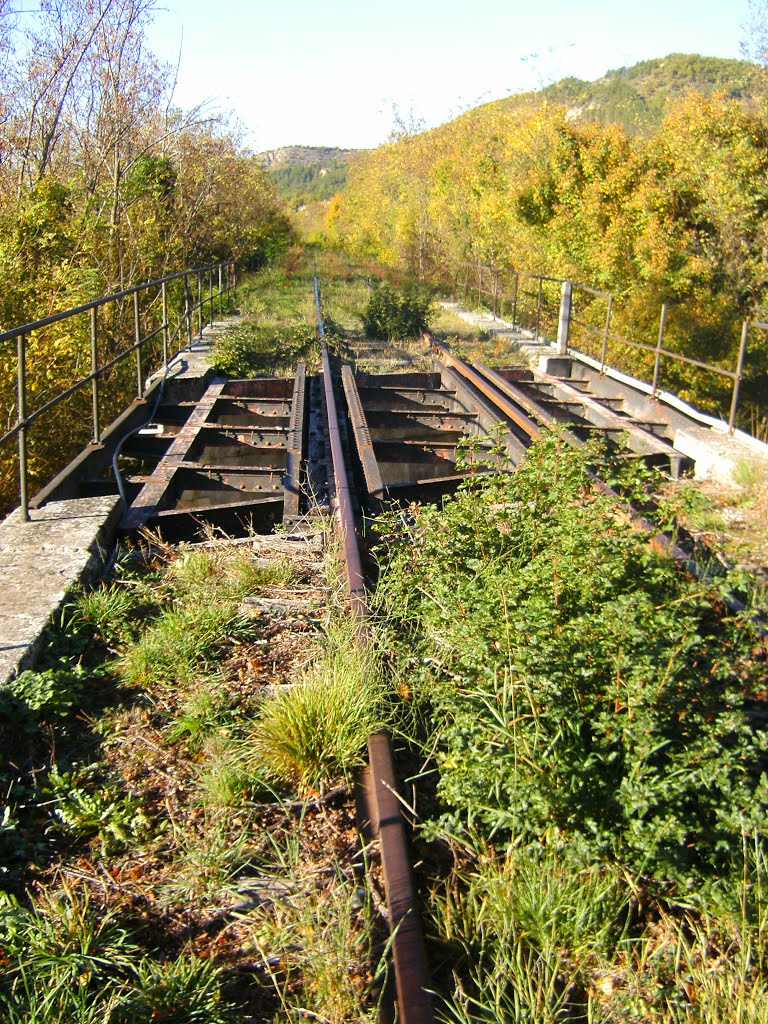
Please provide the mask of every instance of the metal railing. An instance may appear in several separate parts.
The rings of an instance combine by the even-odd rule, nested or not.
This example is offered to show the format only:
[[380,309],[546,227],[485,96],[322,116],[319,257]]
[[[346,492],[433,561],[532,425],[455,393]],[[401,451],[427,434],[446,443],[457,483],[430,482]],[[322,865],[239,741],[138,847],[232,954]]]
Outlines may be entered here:
[[[453,296],[457,302],[462,290],[464,303],[474,296],[481,307],[485,296],[489,301],[485,304],[495,318],[510,319],[514,326],[526,326],[538,341],[543,339],[542,329],[558,322],[558,354],[567,355],[569,351],[589,355],[569,342],[575,327],[582,336],[596,337],[601,374],[606,372],[609,342],[653,355],[651,394],[655,397],[659,391],[662,359],[668,359],[732,380],[728,433],[734,430],[750,330],[768,330],[768,323],[749,320],[743,321],[735,369],[729,369],[691,357],[664,347],[664,336],[667,318],[668,304],[662,304],[656,345],[635,341],[611,332],[611,323],[614,307],[614,295],[569,280],[465,262],[457,263],[453,281]],[[599,317],[599,323],[593,323],[579,315],[581,304],[575,301],[579,296],[605,301],[605,311]],[[545,295],[548,285],[560,285],[559,314],[556,320],[552,315],[552,304]],[[504,288],[504,281],[511,281],[511,296]],[[511,307],[511,317],[504,317],[504,306]],[[535,282],[535,288],[524,288],[527,281]]]
[[465,305],[470,298],[476,300],[477,306],[489,308],[494,318],[509,319],[514,323],[528,328],[538,342],[543,334],[556,320],[560,296],[560,288],[563,279],[519,270],[507,270],[477,263],[462,262],[457,265],[452,284],[452,293],[455,300],[461,298]]
[[[216,303],[220,316],[236,295],[236,267],[232,260],[181,271],[101,297],[76,307],[13,328],[0,334],[0,345],[16,342],[16,418],[14,423],[0,438],[0,449],[14,439],[18,438],[18,470],[21,513],[24,520],[29,521],[29,493],[28,447],[30,428],[40,417],[90,386],[91,396],[92,444],[101,442],[102,398],[100,379],[133,356],[136,364],[136,390],[138,399],[144,395],[144,379],[151,367],[143,364],[143,355],[152,342],[160,338],[158,365],[166,369],[171,358],[192,345],[193,332],[201,338],[204,325],[213,325]],[[78,317],[87,317],[87,332],[90,343],[90,372],[31,411],[28,407],[28,351],[32,336],[55,324]],[[126,319],[126,300],[130,300],[133,343],[99,364],[100,327],[106,308],[111,307],[117,323]],[[169,285],[179,281],[181,304],[173,330],[169,316]],[[156,313],[148,327],[142,328],[142,297],[145,301],[145,322],[149,306],[159,305],[159,319]],[[184,334],[187,338],[171,353],[171,348]]]

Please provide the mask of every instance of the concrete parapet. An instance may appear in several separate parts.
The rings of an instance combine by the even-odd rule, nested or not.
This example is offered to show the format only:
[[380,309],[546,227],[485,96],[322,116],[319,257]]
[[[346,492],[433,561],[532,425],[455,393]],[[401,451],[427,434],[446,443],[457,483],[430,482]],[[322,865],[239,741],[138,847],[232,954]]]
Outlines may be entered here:
[[43,632],[71,587],[99,573],[107,560],[120,514],[120,499],[114,495],[52,502],[41,508],[30,510],[30,522],[25,522],[18,508],[0,524],[0,686],[24,669],[33,665]]

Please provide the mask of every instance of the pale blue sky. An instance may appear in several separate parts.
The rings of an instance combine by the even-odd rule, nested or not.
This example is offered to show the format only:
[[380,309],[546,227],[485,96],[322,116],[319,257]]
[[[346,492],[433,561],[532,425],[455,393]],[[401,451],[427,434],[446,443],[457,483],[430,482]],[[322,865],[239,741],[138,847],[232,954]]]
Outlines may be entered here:
[[371,147],[385,141],[394,124],[393,107],[431,127],[484,100],[496,99],[571,75],[593,80],[609,69],[674,52],[737,58],[748,16],[747,0],[644,0],[630,4],[621,0],[484,0],[475,3],[452,0],[392,0],[371,4],[346,0],[218,0],[163,0],[165,9],[157,14],[150,38],[156,53],[174,63],[181,48],[181,64],[176,99],[183,108],[208,100],[214,108],[235,114],[247,131],[247,144],[257,151],[289,144]]

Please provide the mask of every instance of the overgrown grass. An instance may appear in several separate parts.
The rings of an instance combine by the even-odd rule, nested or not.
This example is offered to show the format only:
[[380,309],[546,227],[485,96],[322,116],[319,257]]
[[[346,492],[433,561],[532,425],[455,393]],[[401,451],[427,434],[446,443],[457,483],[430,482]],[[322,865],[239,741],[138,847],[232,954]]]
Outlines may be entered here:
[[218,337],[214,354],[214,363],[220,371],[235,377],[247,377],[292,375],[297,361],[304,359],[312,368],[318,363],[319,355],[313,297],[310,255],[304,251],[290,250],[282,260],[259,273],[245,279],[240,290],[242,321]]
[[[114,581],[72,599],[50,641],[49,666],[23,675],[2,691],[0,722],[13,737],[1,775],[6,802],[0,812],[0,952],[5,970],[0,982],[0,1018],[42,1024],[146,1024],[147,1020],[207,1024],[271,1018],[287,1006],[294,1017],[307,1007],[325,1020],[365,1020],[374,1001],[367,976],[372,918],[352,863],[357,835],[339,794],[306,814],[308,834],[293,821],[301,796],[293,770],[277,779],[253,753],[260,711],[273,708],[265,687],[290,672],[298,694],[347,677],[344,650],[352,635],[329,618],[311,669],[293,670],[279,648],[283,636],[303,664],[310,651],[311,624],[237,613],[245,597],[271,587],[308,586],[305,568],[286,563],[264,568],[247,547],[219,543],[177,550],[161,545],[122,561]],[[337,705],[329,710],[324,692],[316,699],[323,727],[328,712],[340,726],[313,748],[320,770],[306,769],[317,788],[347,779],[365,744]],[[280,892],[301,893],[287,917],[280,900],[251,900],[250,891],[265,891],[279,876]],[[356,666],[357,697],[367,685],[373,703],[379,698],[362,662]],[[257,941],[269,932],[271,948],[254,974]],[[342,867],[334,859],[343,851],[340,826],[350,849]],[[288,833],[296,856],[283,855]],[[290,743],[288,722],[281,735]]]
[[335,782],[350,782],[353,769],[364,762],[367,737],[382,723],[382,688],[375,675],[376,666],[370,654],[355,643],[346,629],[341,644],[336,636],[331,638],[317,663],[290,689],[268,700],[263,706],[252,735],[253,755],[267,779],[279,785],[295,787],[301,795],[324,791]]

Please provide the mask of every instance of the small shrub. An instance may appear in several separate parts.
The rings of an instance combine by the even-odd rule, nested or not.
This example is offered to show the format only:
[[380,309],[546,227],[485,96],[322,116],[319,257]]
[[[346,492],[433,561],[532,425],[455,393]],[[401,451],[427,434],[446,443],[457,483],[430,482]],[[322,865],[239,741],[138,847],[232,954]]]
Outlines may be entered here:
[[220,336],[216,343],[214,361],[217,370],[233,377],[247,378],[293,371],[298,360],[308,358],[318,344],[316,328],[303,320],[296,320],[291,324],[261,323],[248,321],[230,328]]
[[695,887],[700,878],[721,870],[744,831],[760,825],[768,803],[768,783],[762,771],[768,741],[764,733],[751,729],[742,708],[746,699],[759,699],[759,668],[749,657],[756,636],[748,618],[722,615],[729,579],[704,584],[689,578],[674,560],[654,554],[643,538],[621,523],[610,500],[591,491],[587,475],[595,450],[572,451],[550,436],[535,445],[514,474],[477,477],[440,510],[422,508],[415,516],[408,544],[394,545],[380,578],[377,602],[395,618],[401,633],[392,632],[414,684],[427,694],[436,718],[431,742],[436,744],[444,827],[459,833],[476,830],[490,839],[566,843],[583,864],[615,859],[637,872]]
[[397,289],[385,283],[376,288],[369,301],[363,316],[364,329],[369,338],[405,340],[419,337],[429,326],[434,314],[433,302],[428,292],[420,285],[413,283],[407,284]]

